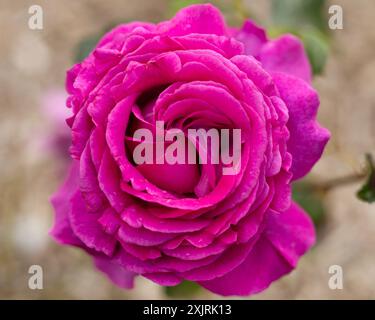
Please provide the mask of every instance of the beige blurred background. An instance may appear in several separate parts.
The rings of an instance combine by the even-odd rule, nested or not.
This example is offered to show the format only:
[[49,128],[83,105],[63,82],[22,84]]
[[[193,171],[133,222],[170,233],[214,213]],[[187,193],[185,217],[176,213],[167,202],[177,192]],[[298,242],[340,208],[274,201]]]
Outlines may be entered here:
[[[131,291],[120,290],[110,283],[105,276],[95,270],[89,257],[78,249],[56,245],[47,234],[52,224],[53,213],[48,199],[61,180],[64,164],[53,152],[46,152],[45,137],[53,133],[53,123],[44,117],[40,108],[47,92],[61,90],[64,86],[65,72],[73,63],[73,51],[82,38],[95,34],[110,23],[133,20],[159,21],[170,17],[167,0],[85,0],[79,1],[37,0],[0,0],[0,220],[0,299],[168,299],[164,289],[144,279],[137,279],[135,289]],[[362,170],[364,153],[375,150],[375,0],[335,0],[328,3],[342,5],[344,9],[344,30],[333,31],[329,58],[324,73],[313,81],[321,96],[320,122],[332,131],[332,139],[321,161],[309,176],[310,181],[324,182],[334,178],[357,173]],[[250,298],[255,299],[375,299],[375,207],[357,200],[355,194],[361,184],[355,183],[331,189],[325,197],[326,218],[318,233],[317,246],[303,258],[295,271],[274,284],[262,294]],[[268,0],[245,0],[245,6],[265,24],[269,21],[270,4]],[[34,4],[42,5],[44,15],[44,30],[30,30],[28,26],[28,8]],[[28,268],[35,264],[42,266],[44,273],[44,290],[29,290],[28,285]],[[329,276],[328,269],[332,265],[341,265],[344,273],[344,286],[342,290],[331,290],[328,285]],[[219,298],[203,289],[188,298]],[[222,6],[230,5],[231,0],[223,1]]]

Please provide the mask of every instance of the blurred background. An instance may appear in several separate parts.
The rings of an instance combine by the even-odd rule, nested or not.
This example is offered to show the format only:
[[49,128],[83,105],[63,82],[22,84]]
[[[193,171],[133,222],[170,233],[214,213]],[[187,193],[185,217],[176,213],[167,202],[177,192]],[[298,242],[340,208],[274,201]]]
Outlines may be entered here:
[[[61,120],[64,116],[64,86],[66,70],[85,56],[105,30],[118,23],[136,20],[156,22],[171,18],[179,8],[189,4],[206,1],[172,0],[84,0],[80,1],[36,0],[0,0],[0,248],[0,299],[161,299],[220,298],[188,282],[173,288],[164,288],[138,277],[134,291],[119,290],[103,275],[95,270],[90,257],[80,250],[55,244],[47,234],[54,220],[49,198],[63,178],[68,159],[65,154],[69,143],[69,132]],[[245,17],[250,17],[269,29],[269,34],[273,37],[285,32],[295,33],[303,40],[315,73],[314,85],[320,93],[321,105],[319,112],[320,123],[331,131],[332,138],[321,160],[306,179],[294,187],[294,197],[313,217],[318,233],[318,243],[300,262],[296,270],[272,285],[269,289],[250,299],[375,299],[375,204],[370,204],[374,199],[375,174],[364,154],[375,153],[375,0],[218,0],[211,2],[220,7],[231,25],[239,26]],[[330,5],[341,5],[344,15],[344,30],[329,30],[328,25]],[[43,268],[43,290],[32,290],[28,288],[29,267],[36,264]],[[43,30],[32,30],[28,27],[29,7],[36,4],[43,8]],[[331,290],[327,284],[331,275],[327,272],[332,264],[343,268],[343,290]]]

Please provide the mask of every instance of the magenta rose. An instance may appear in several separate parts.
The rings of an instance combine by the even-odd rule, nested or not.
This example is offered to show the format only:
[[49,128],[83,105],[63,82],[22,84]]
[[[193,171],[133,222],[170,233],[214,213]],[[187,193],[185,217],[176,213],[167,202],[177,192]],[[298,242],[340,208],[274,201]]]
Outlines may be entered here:
[[[315,121],[320,99],[311,86],[311,69],[301,42],[291,34],[270,41],[263,30],[248,20],[240,31],[227,27],[219,10],[211,5],[194,5],[181,10],[173,19],[157,24],[138,22],[120,25],[104,36],[90,55],[81,63],[74,66],[67,75],[68,106],[75,115],[67,120],[72,132],[71,154],[73,158],[69,177],[52,199],[56,215],[52,236],[60,243],[80,247],[93,257],[97,267],[119,286],[128,288],[132,286],[134,276],[141,275],[161,285],[174,286],[185,280],[193,281],[220,295],[247,295],[263,291],[273,281],[295,268],[299,258],[314,244],[315,236],[313,224],[303,210],[291,201],[291,183],[307,174],[320,157],[330,134]],[[241,130],[241,167],[236,174],[224,175],[221,170],[224,164],[155,164],[137,165],[132,158],[132,151],[137,143],[131,136],[139,128],[154,130],[156,121],[164,121],[167,128],[178,128],[185,132],[189,128],[224,128]]]

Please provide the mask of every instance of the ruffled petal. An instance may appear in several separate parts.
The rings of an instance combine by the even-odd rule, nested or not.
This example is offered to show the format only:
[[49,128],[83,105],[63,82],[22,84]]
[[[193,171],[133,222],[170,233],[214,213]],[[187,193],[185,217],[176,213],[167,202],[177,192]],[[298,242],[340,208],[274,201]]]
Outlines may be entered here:
[[245,48],[245,54],[253,56],[257,56],[262,48],[264,44],[266,44],[268,40],[267,39],[266,33],[264,29],[258,26],[251,20],[246,20],[240,31],[235,31],[233,35],[235,39],[243,43]]
[[125,289],[129,289],[133,288],[134,284],[134,279],[137,274],[132,272],[128,271],[116,263],[110,260],[106,257],[96,256],[94,259],[95,266],[101,271],[106,274],[111,281],[118,286]]
[[330,133],[327,129],[320,127],[316,119],[319,103],[319,97],[315,90],[310,87],[307,83],[298,78],[281,73],[274,73],[273,78],[279,90],[281,97],[285,103],[289,111],[289,120],[287,124],[290,133],[290,137],[288,141],[288,151],[293,157],[291,170],[294,180],[301,178],[309,172],[313,166],[319,159],[330,137]]
[[51,202],[55,212],[55,218],[54,225],[50,231],[50,235],[58,242],[62,244],[67,244],[77,246],[81,246],[83,245],[79,238],[73,232],[68,218],[68,214],[71,210],[71,204],[70,200],[76,191],[78,187],[79,168],[79,164],[77,161],[73,161],[68,171],[67,177],[65,181],[58,191],[51,197]]
[[212,292],[226,296],[231,295],[239,295],[243,296],[257,293],[267,288],[271,283],[289,272],[296,267],[298,259],[315,243],[315,234],[313,225],[311,220],[305,212],[294,203],[288,210],[282,213],[270,213],[268,219],[266,229],[249,254],[243,263],[233,270],[222,277],[207,281],[198,282],[204,287]]
[[310,83],[312,76],[311,67],[302,42],[296,37],[290,34],[284,35],[274,40],[269,40],[264,29],[260,27],[250,20],[247,20],[241,29],[232,31],[232,37],[244,44],[245,52],[246,55],[253,56],[260,61],[266,70],[272,72],[283,72],[300,78]]
[[91,213],[87,211],[86,205],[82,197],[81,192],[77,191],[74,195],[72,199],[72,209],[69,213],[69,219],[73,230],[76,235],[87,247],[103,253],[109,256],[111,256],[114,252],[117,240],[110,235],[105,233],[101,226],[98,222],[100,215],[95,213]]
[[259,59],[266,70],[272,72],[283,72],[295,76],[304,80],[310,84],[312,75],[310,64],[302,43],[298,38],[292,35],[284,35],[277,39],[270,41],[263,46],[259,54]]
[[192,33],[211,34],[222,35],[226,35],[226,27],[224,19],[220,11],[215,7],[210,4],[205,4],[203,5],[191,5],[179,11],[172,20],[160,23],[157,27],[158,32],[164,34],[171,36],[185,35]]

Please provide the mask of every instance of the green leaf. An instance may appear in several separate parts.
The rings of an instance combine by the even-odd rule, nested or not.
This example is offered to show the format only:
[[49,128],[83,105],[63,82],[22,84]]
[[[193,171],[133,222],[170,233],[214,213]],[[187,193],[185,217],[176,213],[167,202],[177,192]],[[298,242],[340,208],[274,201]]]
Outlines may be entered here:
[[271,10],[273,23],[277,25],[283,26],[296,27],[301,27],[312,26],[322,31],[327,31],[327,25],[325,13],[325,6],[326,0],[272,0],[272,5]]
[[371,203],[375,202],[375,166],[373,158],[370,154],[367,154],[366,157],[369,170],[368,171],[368,178],[367,178],[365,183],[362,187],[357,193],[357,197],[362,200],[366,202]]
[[311,64],[313,73],[315,75],[322,73],[326,64],[327,59],[329,51],[328,39],[324,35],[324,34],[316,29],[312,29],[301,32],[301,37],[304,43],[305,49]]
[[293,184],[293,198],[310,216],[314,222],[315,226],[319,226],[322,222],[325,216],[325,212],[323,202],[323,195],[314,185],[307,182],[299,182]]
[[201,288],[199,285],[194,282],[188,281],[183,281],[183,282],[176,286],[170,287],[165,287],[165,291],[168,296],[171,297],[175,298],[180,297],[185,298],[183,297],[188,297],[192,296],[198,292]]

